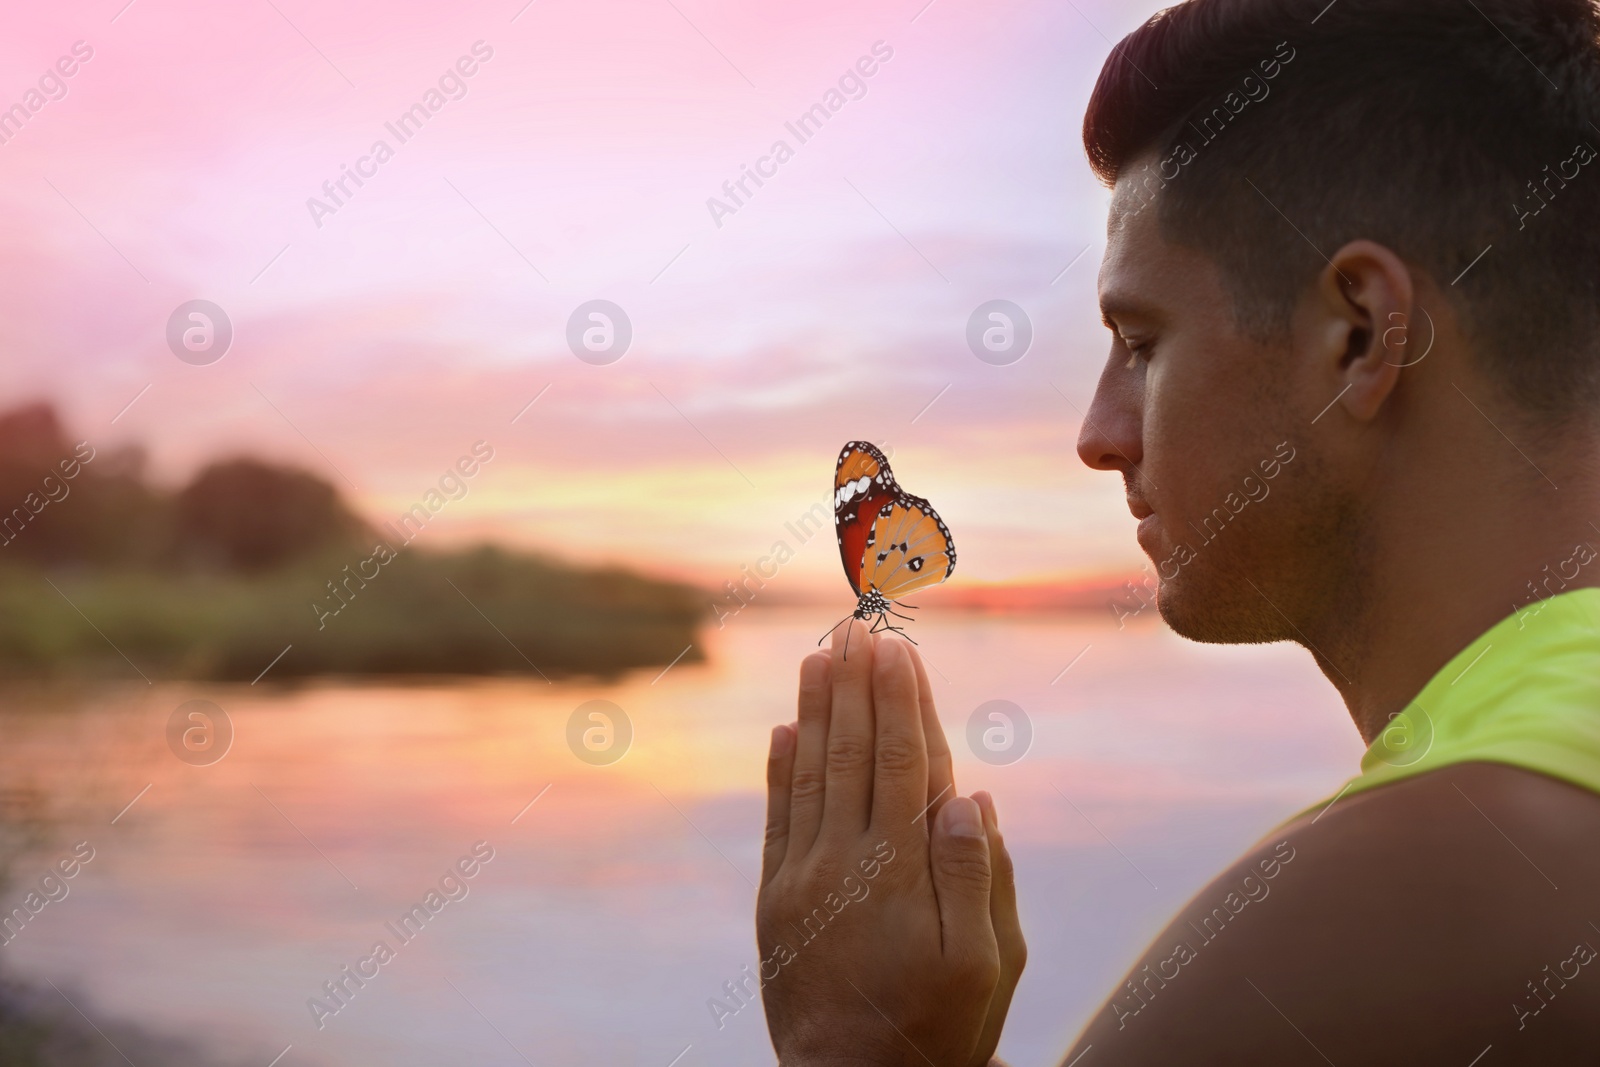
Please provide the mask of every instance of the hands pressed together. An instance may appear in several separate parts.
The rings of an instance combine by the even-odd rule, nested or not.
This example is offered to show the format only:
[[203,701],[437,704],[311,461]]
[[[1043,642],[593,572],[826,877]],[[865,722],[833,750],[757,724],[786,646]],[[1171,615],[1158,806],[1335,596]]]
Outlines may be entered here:
[[913,647],[898,638],[868,635],[865,623],[854,619],[835,631],[832,652],[809,655],[801,665],[797,723],[775,728],[768,767],[768,814],[757,922],[762,990],[769,1030],[782,1067],[923,1067],[984,1067],[990,1063],[1027,954],[1017,915],[1012,862],[1001,836],[992,799],[982,791],[968,798],[955,794],[950,750],[937,717],[926,672]]

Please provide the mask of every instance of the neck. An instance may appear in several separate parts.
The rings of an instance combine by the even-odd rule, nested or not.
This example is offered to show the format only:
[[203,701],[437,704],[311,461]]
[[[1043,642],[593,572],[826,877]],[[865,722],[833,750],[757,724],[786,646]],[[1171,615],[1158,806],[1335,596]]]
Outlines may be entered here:
[[1379,504],[1365,514],[1363,543],[1341,585],[1346,595],[1329,594],[1320,617],[1308,618],[1303,632],[1323,672],[1340,692],[1363,739],[1369,744],[1451,658],[1496,623],[1549,597],[1600,583],[1600,478],[1585,454],[1596,455],[1592,442],[1533,453],[1538,468],[1481,419],[1475,444],[1437,443],[1438,463],[1397,464],[1387,455],[1370,482],[1384,482]]

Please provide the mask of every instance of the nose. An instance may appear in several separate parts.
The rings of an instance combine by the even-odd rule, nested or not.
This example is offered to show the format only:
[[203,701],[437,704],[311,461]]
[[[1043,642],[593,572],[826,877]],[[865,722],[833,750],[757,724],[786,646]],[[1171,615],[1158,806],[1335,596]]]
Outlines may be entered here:
[[1129,476],[1142,461],[1142,369],[1129,368],[1114,350],[1104,368],[1078,437],[1077,452],[1082,462],[1092,469],[1119,472]]

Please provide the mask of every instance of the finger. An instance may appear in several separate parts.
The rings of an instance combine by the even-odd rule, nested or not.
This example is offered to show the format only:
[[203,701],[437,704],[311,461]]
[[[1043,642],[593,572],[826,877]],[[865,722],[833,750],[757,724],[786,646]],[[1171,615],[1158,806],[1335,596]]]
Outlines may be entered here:
[[982,813],[989,850],[991,871],[990,915],[999,954],[1000,976],[994,993],[979,1050],[991,1055],[999,1040],[1012,997],[1026,964],[1027,951],[1021,928],[1016,899],[1014,866],[1001,833],[993,800],[988,793],[979,791],[973,795]]
[[982,995],[989,998],[999,977],[998,951],[990,914],[991,869],[988,844],[979,807],[971,798],[953,797],[943,806],[930,839],[932,876],[940,914],[945,961],[973,980],[983,979]]
[[1003,965],[1011,964],[1013,984],[1020,974],[1026,958],[1026,949],[1021,930],[1016,893],[1014,864],[1004,841],[992,795],[983,790],[972,795],[982,814],[989,851],[992,876],[990,896],[990,913]]
[[830,660],[827,653],[812,653],[801,662],[799,686],[797,738],[790,790],[790,828],[787,855],[803,856],[809,851],[816,838],[822,821],[825,786],[826,759],[831,708]]
[[928,772],[925,825],[931,827],[939,810],[954,792],[954,784],[952,754],[937,713],[926,668],[915,648],[908,648],[917,678],[919,709],[923,736],[928,759]]
[[872,825],[881,833],[901,839],[911,835],[919,854],[917,862],[922,864],[921,847],[926,838],[920,831],[909,834],[926,805],[928,765],[922,733],[915,672],[904,641],[889,640],[876,647],[872,684],[875,731],[872,801]]
[[835,633],[831,665],[832,698],[826,752],[826,778],[821,836],[832,834],[840,839],[857,836],[867,830],[870,814],[874,744],[874,713],[872,697],[872,672],[874,648],[865,623],[853,618]]
[[796,734],[793,726],[782,724],[773,729],[770,743],[767,770],[768,797],[766,831],[763,853],[762,885],[766,885],[778,871],[785,857],[790,830],[791,784],[794,765]]

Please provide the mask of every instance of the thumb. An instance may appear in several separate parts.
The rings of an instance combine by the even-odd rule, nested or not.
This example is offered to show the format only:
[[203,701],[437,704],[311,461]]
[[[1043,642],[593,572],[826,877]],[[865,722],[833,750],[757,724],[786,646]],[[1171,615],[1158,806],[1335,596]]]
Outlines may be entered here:
[[970,797],[954,797],[945,803],[937,815],[931,841],[931,870],[940,913],[945,957],[966,960],[998,958],[990,911],[990,894],[992,878],[989,849],[979,807]]

